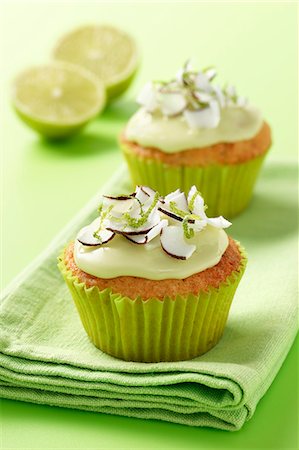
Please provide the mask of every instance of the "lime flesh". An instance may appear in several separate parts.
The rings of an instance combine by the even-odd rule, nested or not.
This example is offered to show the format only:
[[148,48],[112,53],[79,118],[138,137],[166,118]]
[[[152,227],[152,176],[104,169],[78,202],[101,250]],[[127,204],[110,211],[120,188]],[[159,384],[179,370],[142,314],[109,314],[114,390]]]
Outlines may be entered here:
[[20,117],[30,126],[47,137],[56,138],[66,137],[80,130],[87,122],[98,114],[103,108],[105,104],[105,87],[93,74],[79,67],[63,63],[55,63],[47,65],[31,68],[18,76],[13,86],[13,103],[16,110]]
[[138,64],[138,54],[135,42],[127,33],[108,25],[101,26],[86,26],[73,31],[62,38],[55,49],[53,55],[55,59],[64,61],[81,66],[95,74],[105,84],[107,92],[108,99],[115,98],[124,92],[130,84],[136,72]]

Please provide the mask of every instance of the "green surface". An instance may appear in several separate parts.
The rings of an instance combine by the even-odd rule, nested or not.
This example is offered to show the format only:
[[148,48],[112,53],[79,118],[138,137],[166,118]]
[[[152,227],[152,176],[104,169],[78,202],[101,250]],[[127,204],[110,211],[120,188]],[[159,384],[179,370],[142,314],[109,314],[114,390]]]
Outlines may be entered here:
[[[46,246],[50,239],[59,231],[110,176],[122,159],[116,145],[116,136],[135,107],[132,99],[143,82],[152,77],[169,78],[188,56],[195,56],[200,66],[216,63],[223,81],[228,80],[236,84],[240,93],[246,95],[261,108],[273,129],[274,145],[265,164],[277,164],[278,173],[283,173],[284,165],[294,165],[297,148],[297,5],[290,3],[247,4],[243,3],[224,4],[184,3],[171,4],[101,3],[79,1],[75,3],[2,2],[0,11],[1,79],[1,136],[3,179],[3,259],[2,284],[5,285]],[[296,415],[298,400],[295,391],[298,375],[296,371],[297,348],[294,346],[269,391],[259,405],[253,419],[239,432],[232,434],[215,430],[188,428],[177,425],[123,418],[8,401],[2,402],[2,448],[132,449],[166,449],[275,448],[280,449],[297,448]],[[121,26],[136,37],[143,55],[142,67],[136,80],[124,99],[109,107],[103,116],[90,124],[80,136],[64,144],[51,144],[41,140],[18,120],[9,106],[9,83],[13,76],[28,65],[45,62],[57,38],[73,27],[96,20]],[[258,186],[252,207],[266,198]],[[285,211],[273,202],[278,215]]]
[[[84,331],[67,287],[57,269],[57,257],[64,245],[72,239],[77,230],[95,218],[99,200],[99,194],[80,212],[45,251],[33,268],[28,269],[22,283],[14,283],[4,300],[0,316],[3,331],[0,359],[0,395],[6,398],[95,411],[132,417],[159,419],[194,426],[209,426],[220,429],[238,430],[253,416],[258,402],[271,385],[293,342],[297,331],[296,272],[298,268],[294,248],[297,239],[292,190],[296,189],[296,169],[284,167],[284,174],[279,173],[275,164],[267,167],[260,185],[260,195],[244,214],[235,219],[231,233],[247,247],[249,261],[244,276],[234,298],[225,332],[219,343],[210,351],[195,359],[157,364],[128,362],[111,357],[95,348]],[[107,290],[99,293],[97,289],[86,289],[65,271],[62,262],[59,266],[72,293],[86,330],[95,344],[98,331],[107,325],[106,332],[101,331],[100,345],[107,353],[114,354],[115,350],[113,343],[108,347],[104,334],[114,335],[110,328],[115,327],[116,334],[121,333],[122,347],[130,353],[137,341],[145,349],[151,346],[179,351],[178,339],[184,341],[184,335],[179,332],[185,311],[187,322],[193,323],[192,344],[196,346],[197,339],[203,346],[206,336],[198,337],[201,319],[190,317],[196,299],[182,303],[179,297],[174,302],[150,300],[141,303],[137,300],[132,314],[132,302],[116,294],[110,296]],[[206,304],[205,329],[215,322],[209,315],[214,308],[209,302],[221,304],[236,286],[229,277],[228,286],[199,297],[200,303]],[[112,194],[131,192],[124,165],[101,190]],[[159,331],[158,319],[152,328],[151,317],[157,318],[166,307],[165,318],[171,316],[171,329],[165,330],[166,321],[162,320],[164,330]],[[86,316],[94,324],[93,314],[101,318],[91,332]],[[140,318],[142,322],[137,326],[142,335],[136,336],[134,322]],[[284,214],[277,220],[276,204],[283,208]],[[163,336],[162,342],[153,338],[152,333]],[[143,330],[152,335],[150,339],[143,339]]]

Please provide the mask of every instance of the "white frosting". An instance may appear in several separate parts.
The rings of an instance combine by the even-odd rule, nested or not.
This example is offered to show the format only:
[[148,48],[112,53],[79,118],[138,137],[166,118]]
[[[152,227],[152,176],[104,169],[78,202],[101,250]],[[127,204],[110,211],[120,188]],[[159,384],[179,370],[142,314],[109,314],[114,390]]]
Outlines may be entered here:
[[[224,230],[207,225],[205,229],[195,235],[192,239],[188,240],[189,243],[197,247],[191,258],[184,260],[179,260],[169,256],[162,250],[159,236],[155,237],[152,241],[144,245],[140,245],[132,243],[123,236],[117,235],[109,242],[99,247],[89,247],[82,245],[77,239],[75,242],[74,253],[74,257],[76,264],[80,269],[89,274],[98,277],[107,279],[122,276],[132,276],[145,278],[154,280],[173,279],[182,279],[207,269],[216,265],[220,260],[228,245],[228,237]],[[98,225],[100,219],[98,217],[95,222],[92,226]],[[80,234],[87,228],[86,227],[78,233]]]
[[167,153],[173,153],[193,148],[200,148],[205,147],[219,143],[226,143],[252,139],[260,130],[263,123],[263,119],[260,111],[256,108],[249,105],[240,107],[235,105],[230,105],[221,110],[221,116],[220,121],[217,127],[213,128],[192,129],[187,123],[185,117],[181,114],[175,117],[163,116],[160,112],[152,113],[147,112],[145,108],[141,108],[132,116],[127,125],[125,131],[125,139],[129,141],[135,142],[145,147],[152,147],[157,148]]

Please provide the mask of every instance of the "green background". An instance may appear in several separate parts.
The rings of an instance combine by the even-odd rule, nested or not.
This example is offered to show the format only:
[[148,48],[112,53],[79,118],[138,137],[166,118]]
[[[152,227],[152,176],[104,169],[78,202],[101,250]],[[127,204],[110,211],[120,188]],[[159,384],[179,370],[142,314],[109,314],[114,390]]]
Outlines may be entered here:
[[[187,58],[193,57],[199,67],[215,64],[219,71],[219,80],[235,83],[240,94],[248,96],[252,103],[259,105],[273,130],[274,143],[266,164],[296,165],[297,143],[297,3],[262,3],[138,2],[10,2],[1,2],[0,21],[1,68],[1,119],[0,136],[2,164],[2,286],[6,285],[20,270],[34,258],[111,175],[122,161],[117,145],[117,135],[135,109],[134,98],[140,86],[150,78],[169,78]],[[231,433],[208,429],[198,429],[154,421],[145,421],[22,403],[5,400],[1,406],[2,432],[2,449],[31,449],[168,449],[275,448],[280,449],[297,448],[296,415],[298,400],[296,393],[298,376],[296,343],[266,396],[262,399],[252,420],[239,432]],[[136,37],[142,56],[142,64],[136,80],[126,95],[107,109],[103,115],[92,122],[81,135],[64,143],[50,143],[41,139],[18,120],[10,106],[10,83],[14,76],[27,66],[45,62],[50,58],[51,48],[62,34],[78,25],[95,22],[119,25]]]

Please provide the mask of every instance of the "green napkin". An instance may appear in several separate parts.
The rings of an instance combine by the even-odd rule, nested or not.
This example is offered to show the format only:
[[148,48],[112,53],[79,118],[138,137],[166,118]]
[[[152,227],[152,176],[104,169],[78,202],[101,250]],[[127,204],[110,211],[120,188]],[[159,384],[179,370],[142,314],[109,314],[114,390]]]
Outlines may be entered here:
[[[8,287],[2,298],[1,318],[0,390],[3,397],[25,401],[149,419],[158,419],[195,426],[207,426],[229,430],[238,430],[252,416],[259,401],[271,384],[291,346],[297,330],[296,309],[296,252],[297,226],[295,214],[296,208],[296,166],[271,165],[265,169],[255,197],[247,211],[232,222],[231,235],[242,242],[247,250],[249,258],[248,266],[235,297],[224,336],[216,347],[201,357],[185,362],[151,364],[125,362],[106,355],[92,345],[85,334],[71,297],[57,268],[57,256],[61,249],[75,234],[78,229],[95,217],[99,198],[98,194],[34,263]],[[103,193],[121,193],[130,190],[125,169],[121,169],[109,184],[101,188]]]

